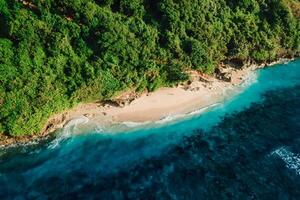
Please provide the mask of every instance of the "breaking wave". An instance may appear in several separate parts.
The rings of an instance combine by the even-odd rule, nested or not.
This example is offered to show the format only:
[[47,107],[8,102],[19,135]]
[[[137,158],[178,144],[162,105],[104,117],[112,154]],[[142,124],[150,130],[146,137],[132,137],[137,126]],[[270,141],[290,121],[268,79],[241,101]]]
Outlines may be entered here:
[[257,82],[258,82],[258,76],[257,71],[250,71],[246,77],[246,78],[241,85],[243,87],[247,87]]
[[270,154],[272,155],[276,155],[280,157],[285,163],[287,168],[294,170],[295,170],[296,174],[299,175],[300,175],[300,155],[298,154],[296,154],[290,151],[285,147],[280,147],[282,148],[277,149]]
[[87,117],[83,116],[77,118],[75,118],[66,123],[65,125],[54,140],[52,141],[48,147],[52,149],[57,147],[58,145],[59,147],[60,142],[70,137],[75,133],[76,133],[78,126],[79,125],[85,124],[89,122],[89,120]]
[[129,121],[121,122],[120,124],[125,126],[128,128],[144,127],[149,126],[161,125],[168,124],[182,120],[187,119],[187,118],[199,115],[207,111],[212,108],[222,105],[221,103],[216,103],[211,105],[210,105],[193,111],[185,114],[178,114],[168,115],[160,119],[161,120],[153,121],[137,122]]

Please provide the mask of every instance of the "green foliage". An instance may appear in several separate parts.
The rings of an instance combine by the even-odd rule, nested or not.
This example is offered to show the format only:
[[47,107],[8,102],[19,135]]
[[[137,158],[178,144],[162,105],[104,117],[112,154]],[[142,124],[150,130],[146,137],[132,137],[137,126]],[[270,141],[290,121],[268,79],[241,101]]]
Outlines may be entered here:
[[274,59],[284,53],[300,51],[300,22],[299,18],[300,2],[295,0],[184,0],[66,0],[62,1],[48,0],[31,0],[23,1],[0,0],[0,131],[15,136],[40,132],[48,117],[71,107],[81,102],[109,99],[122,90],[135,88],[138,93],[146,90],[153,91],[159,87],[173,85],[188,79],[185,70],[195,69],[207,73],[214,73],[215,67],[220,61],[231,58],[248,59],[253,59],[261,62]]

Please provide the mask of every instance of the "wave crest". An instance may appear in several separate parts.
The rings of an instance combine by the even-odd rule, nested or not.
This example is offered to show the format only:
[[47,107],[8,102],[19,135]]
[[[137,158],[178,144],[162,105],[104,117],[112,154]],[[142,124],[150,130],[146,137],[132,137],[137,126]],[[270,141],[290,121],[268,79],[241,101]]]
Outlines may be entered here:
[[276,155],[280,157],[285,163],[287,168],[295,170],[297,175],[300,175],[300,155],[298,154],[296,154],[288,150],[284,147],[280,147],[282,148],[277,149],[270,154],[272,155]]
[[57,136],[50,144],[48,148],[50,148],[52,149],[57,147],[60,143],[62,141],[72,136],[72,134],[76,132],[78,125],[80,125],[85,124],[89,122],[89,118],[85,117],[86,116],[82,116],[73,119],[67,122]]
[[178,114],[168,115],[164,117],[159,120],[153,121],[137,122],[129,121],[121,122],[120,124],[125,126],[129,128],[142,127],[142,126],[153,125],[158,124],[158,125],[170,123],[174,122],[177,120],[181,120],[187,118],[185,117],[189,117],[201,114],[211,108],[221,105],[221,103],[216,103],[211,105],[210,105],[193,111],[185,114]]

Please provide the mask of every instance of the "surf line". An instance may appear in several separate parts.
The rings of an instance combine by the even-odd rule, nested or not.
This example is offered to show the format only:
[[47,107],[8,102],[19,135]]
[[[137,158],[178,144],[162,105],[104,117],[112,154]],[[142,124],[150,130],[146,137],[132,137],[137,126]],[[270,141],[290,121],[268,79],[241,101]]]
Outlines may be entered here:
[[300,155],[298,154],[296,154],[288,150],[284,147],[280,147],[282,148],[277,149],[271,153],[273,154],[271,155],[276,155],[280,157],[285,163],[287,168],[295,170],[297,175],[300,175]]

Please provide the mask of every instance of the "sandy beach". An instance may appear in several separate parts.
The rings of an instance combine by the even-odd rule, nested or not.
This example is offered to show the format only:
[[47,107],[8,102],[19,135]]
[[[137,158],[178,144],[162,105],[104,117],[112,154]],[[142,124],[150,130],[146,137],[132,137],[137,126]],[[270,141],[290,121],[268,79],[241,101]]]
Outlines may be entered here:
[[[106,103],[93,103],[81,104],[74,108],[62,114],[56,115],[49,119],[47,128],[45,131],[55,130],[61,128],[70,121],[75,120],[79,124],[85,123],[88,121],[103,127],[103,126],[108,127],[114,124],[125,122],[136,122],[140,123],[145,122],[154,122],[175,115],[183,115],[212,105],[218,103],[222,103],[227,98],[232,96],[240,91],[245,87],[241,84],[251,78],[250,74],[254,73],[252,68],[246,68],[242,70],[231,70],[231,81],[226,81],[220,80],[212,76],[207,76],[203,77],[203,74],[193,71],[190,74],[192,80],[188,83],[184,83],[172,88],[161,88],[154,92],[148,93],[144,93],[139,97],[135,99],[131,102],[123,106],[119,106]],[[91,126],[90,122],[87,126]]]
[[[125,92],[121,94],[125,99],[125,104],[119,105],[113,103],[119,97],[115,97],[112,102],[104,102],[85,103],[79,104],[73,108],[52,116],[46,122],[44,127],[40,133],[22,137],[10,137],[5,135],[1,135],[0,141],[0,146],[4,147],[8,147],[15,144],[21,145],[39,141],[50,137],[54,131],[63,129],[63,132],[69,128],[77,127],[79,133],[87,132],[91,130],[97,130],[102,131],[103,129],[115,127],[119,130],[119,125],[123,124],[149,123],[154,122],[175,116],[184,116],[189,113],[203,109],[225,101],[229,98],[242,91],[255,79],[254,72],[257,69],[272,65],[289,61],[289,59],[279,59],[278,61],[270,63],[254,64],[248,64],[239,68],[230,67],[229,65],[219,67],[224,73],[228,75],[229,80],[223,80],[215,75],[213,76],[208,76],[198,72],[194,71],[189,72],[191,79],[187,82],[172,88],[161,88],[154,92],[146,92],[138,96]],[[133,128],[128,126],[125,130]]]

